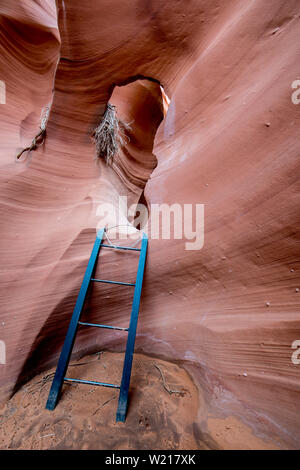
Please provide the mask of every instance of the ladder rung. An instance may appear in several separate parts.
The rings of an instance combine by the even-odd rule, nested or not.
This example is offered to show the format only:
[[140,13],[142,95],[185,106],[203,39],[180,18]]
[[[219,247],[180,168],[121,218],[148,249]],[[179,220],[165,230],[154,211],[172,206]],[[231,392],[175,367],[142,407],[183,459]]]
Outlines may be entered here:
[[100,282],[112,284],[124,285],[131,286],[135,286],[135,283],[122,282],[118,281],[103,280],[99,279],[91,278],[91,281],[98,282]]
[[141,251],[141,249],[132,247],[116,246],[104,244],[101,244],[101,247],[110,248],[119,249],[135,251]]
[[85,326],[89,326],[93,327],[104,328],[117,330],[128,331],[129,329],[130,328],[125,328],[112,326],[108,325],[97,324],[82,322],[79,321],[78,324]]
[[64,381],[69,382],[73,382],[80,383],[97,386],[102,386],[106,387],[115,388],[119,389],[121,387],[118,385],[112,384],[86,380],[78,379],[66,378],[65,376]]

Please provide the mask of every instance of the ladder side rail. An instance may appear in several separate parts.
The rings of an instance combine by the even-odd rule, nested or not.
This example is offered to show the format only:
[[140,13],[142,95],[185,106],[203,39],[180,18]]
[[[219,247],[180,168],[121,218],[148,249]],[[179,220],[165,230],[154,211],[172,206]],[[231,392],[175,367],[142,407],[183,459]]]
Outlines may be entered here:
[[143,237],[141,243],[141,250],[137,273],[136,281],[129,328],[125,356],[124,361],[122,378],[121,382],[116,421],[124,422],[126,416],[128,396],[130,381],[134,349],[136,333],[138,318],[141,294],[143,280],[144,270],[146,259],[148,239],[147,235],[143,232]]
[[64,381],[64,379],[69,362],[74,343],[79,321],[86,298],[92,275],[94,271],[99,252],[104,232],[104,228],[98,231],[91,255],[87,266],[83,280],[77,299],[64,343],[60,356],[55,374],[49,394],[46,406],[46,409],[53,410],[57,403]]

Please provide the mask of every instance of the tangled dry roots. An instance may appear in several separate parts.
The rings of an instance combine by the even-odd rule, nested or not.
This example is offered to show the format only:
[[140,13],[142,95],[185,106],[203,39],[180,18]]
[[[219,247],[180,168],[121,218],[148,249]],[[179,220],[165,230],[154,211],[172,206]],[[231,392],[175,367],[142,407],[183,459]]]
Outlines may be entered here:
[[125,132],[125,131],[132,130],[130,124],[118,119],[117,114],[116,107],[108,103],[100,124],[93,132],[93,137],[96,147],[96,158],[103,158],[106,162],[108,164],[112,163],[114,157],[118,152],[120,147],[125,145],[129,139]]
[[31,145],[23,149],[16,155],[16,159],[19,160],[22,155],[27,152],[28,152],[28,156],[29,156],[32,150],[36,150],[36,148],[40,146],[44,143],[46,135],[46,126],[49,116],[50,109],[50,105],[46,105],[43,109],[42,108],[40,129],[36,136],[33,139]]

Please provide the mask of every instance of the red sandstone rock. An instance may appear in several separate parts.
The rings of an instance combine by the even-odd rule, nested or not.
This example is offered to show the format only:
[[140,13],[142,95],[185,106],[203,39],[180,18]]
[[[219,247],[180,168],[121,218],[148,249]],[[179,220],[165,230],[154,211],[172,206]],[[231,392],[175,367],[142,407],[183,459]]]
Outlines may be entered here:
[[[26,379],[57,360],[98,225],[97,206],[103,202],[117,204],[119,195],[128,195],[130,203],[138,202],[144,183],[146,203],[205,203],[205,244],[201,251],[185,251],[184,240],[150,240],[136,350],[183,363],[197,384],[205,388],[207,406],[213,414],[234,415],[250,424],[256,433],[279,437],[285,446],[299,447],[299,367],[291,362],[292,342],[300,338],[299,315],[299,209],[299,135],[300,107],[291,102],[292,84],[299,76],[298,60],[299,54],[300,10],[299,1],[245,2],[241,0],[219,1],[125,1],[120,2],[100,1],[58,0],[56,13],[54,2],[21,0],[1,7],[0,77],[7,85],[6,105],[0,105],[1,169],[1,311],[0,338],[7,344],[7,364],[1,366],[1,396],[6,397]],[[110,97],[126,119],[136,118],[129,152],[122,152],[112,168],[95,164],[91,134]],[[94,288],[89,303],[89,318],[123,324],[127,321],[131,301],[126,290]],[[29,143],[37,131],[41,109],[51,101],[54,86],[53,103],[47,127],[46,143],[24,162],[14,163],[17,149]],[[74,350],[84,353],[100,347],[122,351],[124,345],[119,336],[90,331],[80,333]],[[101,268],[110,278],[127,279],[134,276],[136,263],[104,254]],[[162,84],[171,101],[167,116],[160,126],[153,146],[153,137],[161,118],[161,98],[157,83],[137,82],[122,89],[113,88],[147,77]],[[141,102],[150,106],[143,116]],[[156,117],[152,128],[151,109]]]

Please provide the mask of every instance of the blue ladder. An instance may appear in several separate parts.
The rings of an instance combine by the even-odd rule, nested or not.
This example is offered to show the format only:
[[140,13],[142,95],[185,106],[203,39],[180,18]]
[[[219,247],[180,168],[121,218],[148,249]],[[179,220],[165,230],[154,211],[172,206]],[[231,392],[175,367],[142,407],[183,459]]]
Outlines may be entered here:
[[[116,389],[120,389],[116,421],[124,422],[126,415],[129,389],[136,333],[141,294],[147,250],[148,238],[144,232],[141,241],[141,248],[109,245],[102,243],[102,241],[105,229],[101,229],[97,234],[95,242],[86,270],[67,333],[47,401],[46,409],[53,410],[58,402],[62,388],[64,382],[73,383],[81,383],[91,385],[108,387]],[[108,383],[85,380],[75,379],[65,377],[72,351],[78,327],[79,325],[119,330],[128,332],[127,342],[122,375],[121,384],[117,385]],[[91,282],[99,282],[131,286],[135,287],[129,328],[124,328],[106,325],[81,322],[80,318]],[[135,283],[112,281],[92,278],[95,269],[96,263],[101,247],[108,248],[140,252],[136,281]]]

